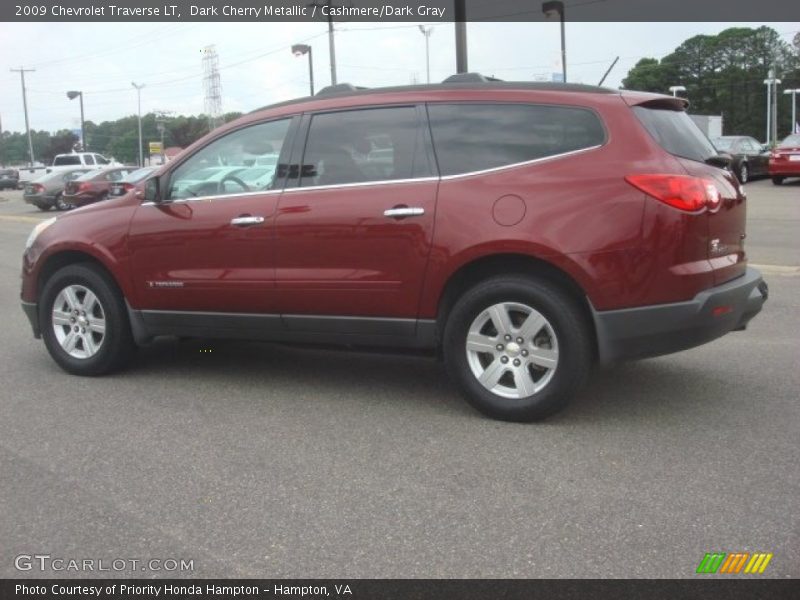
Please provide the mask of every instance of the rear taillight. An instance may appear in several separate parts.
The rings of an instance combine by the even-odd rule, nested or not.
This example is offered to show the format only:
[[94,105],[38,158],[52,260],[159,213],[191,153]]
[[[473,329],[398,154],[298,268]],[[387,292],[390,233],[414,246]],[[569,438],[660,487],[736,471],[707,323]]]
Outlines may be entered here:
[[131,183],[124,183],[123,185],[125,193],[129,192],[134,189],[135,185]]
[[33,184],[32,189],[33,193],[40,193],[44,191],[44,186],[40,184]]
[[713,211],[719,207],[721,200],[720,194],[714,182],[709,179],[680,175],[659,174],[626,175],[625,180],[630,184],[656,199],[682,211],[691,212],[700,212],[707,209]]
[[92,184],[88,182],[83,182],[78,185],[77,191],[79,192],[84,191],[88,191],[92,190]]

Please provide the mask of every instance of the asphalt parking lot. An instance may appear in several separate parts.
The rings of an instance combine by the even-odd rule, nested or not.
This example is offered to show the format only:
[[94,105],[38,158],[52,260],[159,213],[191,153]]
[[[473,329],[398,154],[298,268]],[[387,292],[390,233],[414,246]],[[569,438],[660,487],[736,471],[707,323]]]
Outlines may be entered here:
[[17,555],[47,554],[67,559],[193,559],[194,571],[168,575],[208,577],[692,577],[705,552],[763,551],[775,554],[764,576],[800,578],[800,368],[800,181],[775,188],[768,180],[748,184],[750,261],[762,266],[770,287],[770,301],[748,329],[688,352],[598,371],[571,409],[541,424],[523,425],[494,422],[479,416],[461,400],[439,364],[427,358],[329,351],[252,343],[162,342],[140,352],[128,371],[101,379],[76,378],[61,372],[32,334],[19,305],[19,265],[24,240],[36,220],[50,216],[22,204],[20,192],[0,192],[0,311],[6,343],[1,345],[0,432],[0,577],[165,574],[133,571],[94,573],[16,571]]

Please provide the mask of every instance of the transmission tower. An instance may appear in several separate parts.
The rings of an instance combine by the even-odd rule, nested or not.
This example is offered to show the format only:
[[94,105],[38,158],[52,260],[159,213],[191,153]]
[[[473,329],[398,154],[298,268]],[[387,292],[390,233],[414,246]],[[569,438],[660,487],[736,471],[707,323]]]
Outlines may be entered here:
[[203,80],[204,94],[204,110],[208,119],[209,129],[212,130],[220,125],[222,113],[222,103],[221,88],[219,68],[219,59],[214,45],[208,45],[202,51],[203,57],[202,61],[204,74]]

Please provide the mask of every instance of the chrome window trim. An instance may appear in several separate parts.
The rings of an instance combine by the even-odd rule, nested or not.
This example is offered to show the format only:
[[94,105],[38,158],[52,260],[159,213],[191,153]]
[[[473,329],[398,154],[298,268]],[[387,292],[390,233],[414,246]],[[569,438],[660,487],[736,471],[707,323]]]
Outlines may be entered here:
[[507,170],[540,163],[586,152],[601,148],[606,144],[601,144],[571,151],[547,156],[516,163],[475,171],[444,176],[439,177],[443,181],[451,180]]
[[380,180],[365,182],[358,182],[342,184],[323,185],[302,187],[288,188],[283,191],[286,193],[293,193],[305,191],[311,191],[346,188],[352,188],[369,186],[399,184],[434,182],[439,181],[439,176],[427,176],[425,177],[386,180]]
[[155,202],[149,201],[141,203],[141,206],[152,206],[161,205],[180,204],[197,201],[225,200],[231,198],[237,198],[245,196],[268,195],[279,194],[283,192],[283,190],[265,190],[261,191],[257,191],[220,195],[198,196],[194,196],[187,198],[182,198],[160,202]]
[[[158,204],[184,203],[201,200],[208,200],[257,195],[267,195],[285,193],[294,193],[306,191],[321,191],[331,189],[354,188],[370,186],[380,186],[394,184],[423,183],[454,180],[479,175],[503,171],[545,162],[596,150],[602,148],[605,144],[598,145],[521,162],[475,171],[444,176],[434,176],[389,180],[381,180],[366,182],[287,188],[280,190],[273,190],[250,192],[220,196],[201,196],[175,200]],[[153,206],[158,203],[146,202],[141,206]]]

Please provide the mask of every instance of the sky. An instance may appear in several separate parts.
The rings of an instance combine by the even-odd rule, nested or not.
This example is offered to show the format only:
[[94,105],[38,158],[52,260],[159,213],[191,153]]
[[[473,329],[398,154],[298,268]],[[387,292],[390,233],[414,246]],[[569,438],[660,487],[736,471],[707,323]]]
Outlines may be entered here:
[[[308,56],[294,57],[289,49],[294,42],[312,45],[316,89],[330,83],[327,23],[5,23],[0,23],[0,118],[3,130],[21,131],[25,129],[20,77],[8,69],[21,67],[37,69],[25,75],[31,129],[53,131],[80,127],[79,102],[67,100],[66,90],[83,90],[85,118],[97,123],[137,113],[136,91],[130,83],[145,84],[141,92],[142,112],[161,111],[187,115],[203,113],[203,47],[214,44],[219,57],[223,112],[248,111],[275,102],[309,94]],[[661,58],[694,34],[714,34],[732,26],[772,26],[788,42],[800,28],[800,23],[566,23],[568,80],[596,85],[616,56],[621,56],[604,85],[617,88],[629,70],[641,57]],[[426,82],[425,40],[416,23],[338,23],[335,38],[338,81],[370,87]],[[560,32],[558,22],[467,24],[469,69],[506,80],[550,79],[560,68]],[[439,82],[455,72],[454,24],[434,24],[430,42],[431,82]]]

